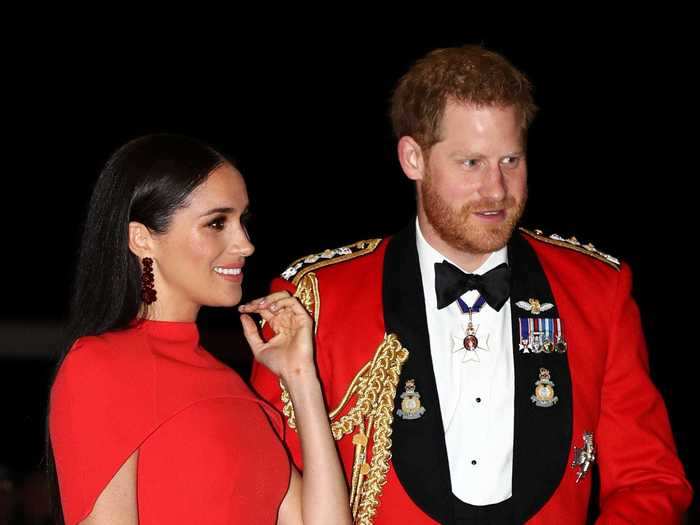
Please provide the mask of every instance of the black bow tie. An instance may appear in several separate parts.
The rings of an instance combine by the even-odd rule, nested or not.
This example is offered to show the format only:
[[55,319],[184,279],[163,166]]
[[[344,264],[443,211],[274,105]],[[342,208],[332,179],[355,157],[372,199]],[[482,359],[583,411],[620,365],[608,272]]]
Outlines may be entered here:
[[435,285],[438,309],[442,309],[455,301],[468,290],[477,290],[494,310],[499,311],[508,299],[510,291],[510,270],[507,264],[503,263],[482,275],[468,274],[446,261],[435,263]]

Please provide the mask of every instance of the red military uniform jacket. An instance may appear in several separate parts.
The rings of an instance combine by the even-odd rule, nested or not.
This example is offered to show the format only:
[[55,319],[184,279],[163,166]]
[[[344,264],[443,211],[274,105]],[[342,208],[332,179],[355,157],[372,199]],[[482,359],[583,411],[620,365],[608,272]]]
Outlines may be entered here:
[[[591,472],[576,481],[584,465],[573,465],[576,449],[584,449],[584,433],[592,433],[600,484],[600,523],[676,524],[691,500],[691,491],[676,453],[664,402],[649,378],[646,348],[637,306],[631,297],[631,274],[628,267],[588,246],[521,230],[509,242],[515,383],[512,498],[517,523],[542,524],[585,524],[591,490]],[[387,240],[365,241],[298,260],[271,287],[295,293],[316,319],[317,364],[339,449],[352,490],[351,499],[357,523],[392,524],[450,524],[454,522],[450,477],[438,396],[433,372],[414,225]],[[521,318],[560,319],[567,352],[521,352]],[[275,377],[266,369],[256,363],[252,377],[254,389],[293,419],[293,410]],[[415,420],[397,417],[406,380],[414,379],[425,413]],[[558,402],[547,408],[538,407],[531,399],[542,367],[550,371]],[[297,464],[302,466],[297,434],[288,428],[285,439]],[[539,313],[514,306],[532,299],[554,306]]]

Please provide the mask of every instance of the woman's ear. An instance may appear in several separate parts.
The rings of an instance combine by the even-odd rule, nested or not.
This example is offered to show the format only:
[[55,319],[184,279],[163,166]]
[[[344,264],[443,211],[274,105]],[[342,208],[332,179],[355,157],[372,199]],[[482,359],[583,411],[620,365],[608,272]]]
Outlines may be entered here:
[[153,244],[153,238],[149,229],[141,223],[134,221],[130,222],[128,227],[129,241],[129,250],[133,253],[140,259],[148,256],[152,256]]

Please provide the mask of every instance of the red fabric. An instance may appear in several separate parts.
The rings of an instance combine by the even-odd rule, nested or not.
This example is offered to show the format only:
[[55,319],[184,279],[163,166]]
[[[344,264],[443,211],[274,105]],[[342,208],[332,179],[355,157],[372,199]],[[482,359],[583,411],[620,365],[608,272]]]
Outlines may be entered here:
[[213,524],[276,523],[277,510],[288,488],[290,468],[286,452],[278,436],[281,431],[281,419],[275,411],[255,397],[238,375],[201,348],[195,323],[143,321],[128,330],[81,338],[75,343],[62,365],[52,388],[49,423],[66,525],[78,524],[89,515],[97,498],[127,458],[139,449],[137,484],[140,525],[159,523],[180,524],[202,523]]
[[[692,491],[677,457],[664,402],[648,376],[647,353],[637,307],[630,296],[631,274],[626,264],[619,272],[601,262],[582,254],[527,238],[540,260],[555,298],[568,344],[573,393],[573,446],[581,446],[583,430],[594,430],[601,484],[599,524],[679,524],[681,514],[689,505]],[[316,270],[319,284],[320,312],[316,341],[318,366],[329,408],[336,408],[357,372],[374,354],[384,335],[382,300],[382,272],[386,244],[385,240],[373,253]],[[591,475],[577,484],[574,468],[567,468],[558,488],[544,506],[527,523],[532,525],[585,523],[591,489]],[[374,521],[375,525],[406,524],[435,524],[407,495],[391,467]],[[280,408],[278,382],[267,369],[255,363],[251,382],[258,393]],[[353,460],[351,437],[345,437],[338,445],[348,478]],[[301,460],[299,442],[295,433],[287,428],[285,438],[296,464]],[[273,290],[294,288],[288,282],[277,278],[272,285]]]

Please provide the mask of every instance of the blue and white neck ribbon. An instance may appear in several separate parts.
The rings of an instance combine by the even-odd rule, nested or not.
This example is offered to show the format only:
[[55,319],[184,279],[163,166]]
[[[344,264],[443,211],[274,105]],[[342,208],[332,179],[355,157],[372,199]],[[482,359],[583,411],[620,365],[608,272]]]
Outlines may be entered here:
[[486,302],[485,298],[480,295],[479,296],[472,306],[470,307],[460,298],[457,299],[457,302],[462,312],[466,314],[471,312],[472,313],[479,312]]

